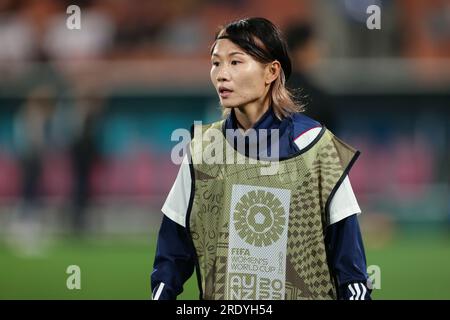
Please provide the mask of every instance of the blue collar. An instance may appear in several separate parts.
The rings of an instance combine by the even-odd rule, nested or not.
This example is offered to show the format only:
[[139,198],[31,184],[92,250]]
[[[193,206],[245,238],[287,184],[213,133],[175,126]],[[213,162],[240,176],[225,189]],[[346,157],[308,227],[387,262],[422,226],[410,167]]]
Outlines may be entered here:
[[[260,118],[254,125],[252,128],[256,130],[261,129],[279,129],[282,122],[275,114],[272,107],[270,107]],[[227,118],[225,124],[225,129],[232,129],[237,130],[238,128],[237,121],[234,108],[233,108]]]
[[[293,132],[292,117],[287,117],[281,120],[276,116],[272,107],[270,107],[257,121],[252,128],[258,132],[259,129],[267,129],[267,142],[268,150],[258,150],[258,158],[266,158],[259,155],[271,154],[271,150],[270,146],[271,142],[271,129],[279,129],[279,141],[276,143],[279,149],[279,158],[285,158],[299,151],[293,140]],[[226,129],[238,130],[237,120],[234,110],[233,108],[225,121],[224,126],[225,131]],[[248,140],[245,138],[245,154],[247,157],[250,153],[249,149],[255,146],[250,146]],[[257,136],[259,146],[259,133]],[[240,135],[241,130],[238,131]],[[235,144],[237,139],[235,138]],[[230,141],[230,143],[234,143]]]

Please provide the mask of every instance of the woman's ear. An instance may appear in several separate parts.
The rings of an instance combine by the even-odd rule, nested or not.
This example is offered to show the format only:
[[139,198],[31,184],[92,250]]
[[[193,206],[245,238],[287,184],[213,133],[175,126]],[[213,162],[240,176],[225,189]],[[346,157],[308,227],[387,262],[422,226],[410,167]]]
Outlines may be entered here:
[[276,60],[266,65],[265,80],[266,84],[268,85],[275,81],[280,74],[281,68],[281,64]]

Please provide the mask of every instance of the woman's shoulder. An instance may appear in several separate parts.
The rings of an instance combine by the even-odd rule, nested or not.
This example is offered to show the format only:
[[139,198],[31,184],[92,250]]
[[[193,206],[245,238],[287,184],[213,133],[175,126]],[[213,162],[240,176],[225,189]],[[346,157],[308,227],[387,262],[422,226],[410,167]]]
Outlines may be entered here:
[[292,123],[292,136],[295,142],[299,138],[303,137],[314,138],[320,132],[323,127],[321,123],[308,116],[303,113],[295,113],[291,115]]

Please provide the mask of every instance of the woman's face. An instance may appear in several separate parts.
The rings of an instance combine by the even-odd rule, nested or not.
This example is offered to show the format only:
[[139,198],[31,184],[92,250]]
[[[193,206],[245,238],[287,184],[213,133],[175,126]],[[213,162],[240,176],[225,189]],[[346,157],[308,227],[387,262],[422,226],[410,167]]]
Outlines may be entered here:
[[266,84],[266,67],[261,63],[257,61],[234,43],[227,39],[219,39],[216,43],[211,56],[211,69],[210,74],[212,82],[220,98],[221,105],[225,108],[244,107],[251,104],[258,103],[262,103],[267,95],[271,84]]

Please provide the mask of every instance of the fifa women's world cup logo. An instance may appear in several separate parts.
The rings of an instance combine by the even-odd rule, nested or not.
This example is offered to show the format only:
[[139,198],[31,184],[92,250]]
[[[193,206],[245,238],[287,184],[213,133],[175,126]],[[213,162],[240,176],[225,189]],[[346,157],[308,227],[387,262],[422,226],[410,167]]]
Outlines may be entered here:
[[283,232],[286,222],[286,214],[281,202],[273,193],[262,190],[253,190],[243,195],[235,206],[234,219],[234,226],[240,238],[249,244],[258,247],[263,247],[268,246],[277,241]]
[[291,190],[263,186],[234,184],[231,191],[230,215],[227,268],[227,299],[282,299],[285,294],[285,285],[287,233]]

